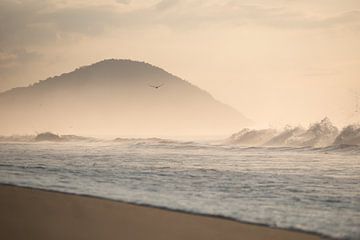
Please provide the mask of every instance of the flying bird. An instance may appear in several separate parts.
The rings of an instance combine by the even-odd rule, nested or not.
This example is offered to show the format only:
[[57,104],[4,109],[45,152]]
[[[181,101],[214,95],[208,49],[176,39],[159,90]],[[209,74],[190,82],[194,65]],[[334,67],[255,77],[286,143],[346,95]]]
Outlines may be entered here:
[[158,89],[164,85],[165,84],[162,84],[158,85],[150,85],[148,86],[153,88]]

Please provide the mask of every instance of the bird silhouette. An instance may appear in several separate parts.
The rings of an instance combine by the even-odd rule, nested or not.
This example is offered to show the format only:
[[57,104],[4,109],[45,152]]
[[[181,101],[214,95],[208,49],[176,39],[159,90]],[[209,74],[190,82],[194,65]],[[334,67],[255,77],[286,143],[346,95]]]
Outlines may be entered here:
[[165,84],[162,84],[158,85],[150,85],[148,86],[153,88],[158,89],[164,85]]

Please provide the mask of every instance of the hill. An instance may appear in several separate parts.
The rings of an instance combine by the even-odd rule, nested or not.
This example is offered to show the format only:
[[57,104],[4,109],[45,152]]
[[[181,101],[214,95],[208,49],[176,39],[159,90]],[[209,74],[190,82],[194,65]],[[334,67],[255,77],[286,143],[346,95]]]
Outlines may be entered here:
[[[39,131],[67,132],[85,134],[150,135],[171,135],[212,134],[227,133],[249,124],[249,120],[234,109],[216,100],[207,92],[159,68],[143,62],[109,59],[87,66],[81,67],[71,72],[49,78],[27,87],[15,88],[0,94],[0,134],[6,134],[25,133]],[[157,89],[149,86],[164,84]]]

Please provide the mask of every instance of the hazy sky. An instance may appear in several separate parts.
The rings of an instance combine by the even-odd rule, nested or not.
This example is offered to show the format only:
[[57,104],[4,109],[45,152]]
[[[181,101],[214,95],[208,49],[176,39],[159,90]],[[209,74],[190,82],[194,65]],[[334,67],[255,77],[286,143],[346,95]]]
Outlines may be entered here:
[[306,123],[328,116],[338,124],[353,121],[356,102],[356,94],[360,95],[360,0],[354,0],[191,0],[0,0],[0,91],[14,87],[27,85],[47,77],[70,71],[79,66],[93,63],[106,58],[123,58],[145,61],[158,66],[195,84],[208,91],[216,98],[234,107],[260,124],[271,125]]

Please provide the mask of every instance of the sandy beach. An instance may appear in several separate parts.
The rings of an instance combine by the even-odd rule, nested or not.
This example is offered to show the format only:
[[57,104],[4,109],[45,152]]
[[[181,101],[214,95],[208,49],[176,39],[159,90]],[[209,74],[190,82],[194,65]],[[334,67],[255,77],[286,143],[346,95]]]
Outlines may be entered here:
[[205,240],[218,239],[245,239],[249,240],[266,239],[278,240],[285,239],[299,240],[324,239],[316,235],[243,223],[214,217],[202,216],[136,205],[90,197],[40,190],[4,185],[0,185],[0,239],[101,239],[129,239],[133,240],[148,239],[172,239],[177,240],[184,239]]

